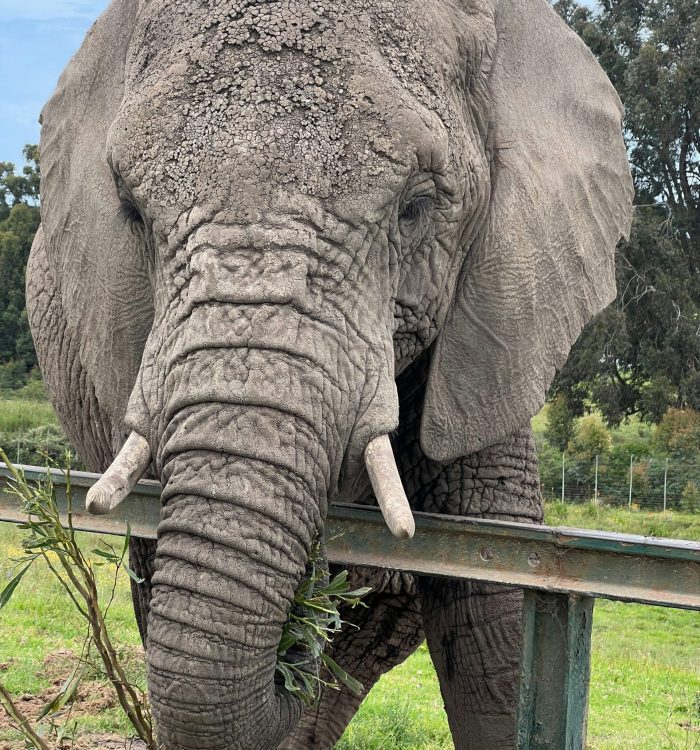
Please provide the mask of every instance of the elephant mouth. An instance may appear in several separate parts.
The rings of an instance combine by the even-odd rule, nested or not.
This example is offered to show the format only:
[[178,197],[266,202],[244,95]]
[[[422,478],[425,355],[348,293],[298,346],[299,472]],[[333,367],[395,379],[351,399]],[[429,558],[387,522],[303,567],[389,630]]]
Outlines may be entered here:
[[[388,435],[384,434],[369,441],[364,452],[365,465],[381,511],[387,526],[394,536],[401,539],[414,537],[415,523],[400,477]],[[151,451],[147,439],[133,430],[121,450],[101,478],[88,492],[86,506],[88,512],[97,515],[107,514],[123,502],[137,483],[145,474],[151,463]]]

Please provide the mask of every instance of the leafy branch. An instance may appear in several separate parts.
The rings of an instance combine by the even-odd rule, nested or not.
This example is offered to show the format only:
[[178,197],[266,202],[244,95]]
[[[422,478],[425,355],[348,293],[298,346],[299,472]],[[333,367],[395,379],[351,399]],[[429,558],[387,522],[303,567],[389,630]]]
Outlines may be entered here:
[[[329,580],[328,572],[324,566],[321,542],[317,540],[313,546],[307,568],[307,573],[296,591],[288,620],[283,627],[282,636],[278,649],[276,670],[288,691],[296,695],[307,705],[312,705],[317,701],[323,687],[340,690],[343,685],[359,696],[364,687],[337,664],[324,650],[344,625],[339,608],[343,605],[351,607],[364,606],[361,599],[372,590],[366,587],[351,590],[347,580],[348,572],[344,570]],[[322,674],[317,666],[320,660],[326,671]]]
[[[8,603],[24,576],[35,563],[42,561],[54,576],[74,605],[76,610],[86,622],[88,633],[84,654],[94,648],[99,655],[106,676],[114,689],[120,704],[137,734],[144,742],[149,750],[157,750],[149,711],[143,693],[129,681],[110,637],[105,619],[114,594],[114,586],[108,603],[103,609],[96,582],[96,569],[107,562],[115,566],[115,583],[120,570],[124,569],[133,580],[139,581],[136,575],[124,562],[130,539],[129,531],[120,550],[105,542],[91,552],[101,559],[97,562],[84,554],[78,543],[72,521],[72,497],[69,467],[66,471],[66,493],[68,504],[65,527],[62,521],[50,475],[43,481],[30,485],[21,471],[12,465],[4,451],[0,448],[0,457],[11,471],[12,479],[9,484],[9,492],[17,496],[29,520],[17,526],[27,534],[22,542],[23,556],[17,563],[16,573],[0,593],[0,610]],[[12,703],[6,690],[1,686],[2,706],[31,745],[39,750],[49,749]],[[75,694],[85,671],[82,662],[66,681],[56,697],[45,709],[40,718],[61,709]]]

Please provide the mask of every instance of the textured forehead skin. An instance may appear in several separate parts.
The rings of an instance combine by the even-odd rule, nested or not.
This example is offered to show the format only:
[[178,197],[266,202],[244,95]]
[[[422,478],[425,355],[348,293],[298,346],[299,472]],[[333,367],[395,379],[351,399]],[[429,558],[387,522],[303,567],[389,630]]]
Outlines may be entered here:
[[[213,183],[220,194],[234,196],[242,183],[254,182],[269,189],[287,185],[309,195],[346,201],[375,190],[383,172],[396,179],[380,181],[388,199],[411,168],[446,170],[455,158],[449,147],[451,130],[465,127],[464,98],[458,94],[482,66],[487,41],[472,23],[455,24],[456,16],[467,17],[450,3],[413,1],[331,0],[210,0],[206,1],[154,0],[143,5],[127,61],[126,99],[112,133],[112,158],[138,192],[166,203],[200,204]],[[477,70],[466,73],[470,60]]]

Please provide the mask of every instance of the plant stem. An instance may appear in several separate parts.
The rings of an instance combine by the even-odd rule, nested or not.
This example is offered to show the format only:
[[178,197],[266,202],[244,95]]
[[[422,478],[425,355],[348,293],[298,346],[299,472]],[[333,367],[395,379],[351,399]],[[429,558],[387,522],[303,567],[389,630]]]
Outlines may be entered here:
[[0,703],[8,715],[16,724],[22,733],[34,746],[38,750],[51,750],[43,740],[32,728],[28,718],[24,716],[14,703],[10,695],[0,682]]

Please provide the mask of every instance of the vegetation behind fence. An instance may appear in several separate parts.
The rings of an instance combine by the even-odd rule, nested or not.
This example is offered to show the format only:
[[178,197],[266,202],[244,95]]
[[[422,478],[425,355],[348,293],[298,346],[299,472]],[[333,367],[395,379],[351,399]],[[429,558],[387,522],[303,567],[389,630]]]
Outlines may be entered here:
[[630,506],[653,510],[665,510],[700,511],[700,461],[683,462],[669,458],[629,457],[625,455],[602,456],[598,455],[589,460],[577,458],[574,453],[550,453],[539,462],[542,491],[546,500],[561,500],[569,502],[585,502],[592,501],[619,506]]

